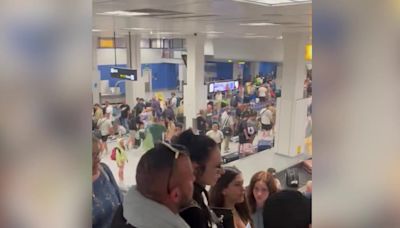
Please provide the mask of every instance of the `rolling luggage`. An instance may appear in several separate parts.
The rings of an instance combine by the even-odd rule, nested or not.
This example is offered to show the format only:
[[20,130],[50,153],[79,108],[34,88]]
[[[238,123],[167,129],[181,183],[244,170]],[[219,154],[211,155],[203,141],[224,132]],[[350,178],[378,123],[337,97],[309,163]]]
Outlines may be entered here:
[[297,169],[293,168],[288,168],[290,169],[287,169],[285,174],[286,178],[286,185],[289,187],[298,187],[299,185],[299,175]]
[[222,157],[222,160],[224,164],[234,161],[239,159],[239,154],[238,152],[234,152],[229,154],[228,154]]
[[273,148],[272,147],[273,141],[269,140],[261,139],[258,141],[257,148],[257,152],[260,152],[265,150]]

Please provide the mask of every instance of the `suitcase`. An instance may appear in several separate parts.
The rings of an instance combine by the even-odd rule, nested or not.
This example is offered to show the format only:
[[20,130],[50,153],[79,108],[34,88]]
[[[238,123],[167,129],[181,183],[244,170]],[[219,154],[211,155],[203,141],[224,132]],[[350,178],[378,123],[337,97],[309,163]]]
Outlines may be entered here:
[[288,168],[290,169],[287,169],[285,174],[286,178],[286,185],[289,187],[298,187],[299,185],[299,175],[297,169],[293,168]]
[[309,172],[307,173],[312,174],[312,160],[311,159],[303,161],[303,166],[306,172]]
[[272,147],[273,141],[267,140],[259,140],[257,146],[257,152],[260,152],[265,150],[273,148]]
[[222,157],[222,161],[224,165],[225,164],[239,159],[239,153],[237,152],[233,152],[235,153],[231,153]]

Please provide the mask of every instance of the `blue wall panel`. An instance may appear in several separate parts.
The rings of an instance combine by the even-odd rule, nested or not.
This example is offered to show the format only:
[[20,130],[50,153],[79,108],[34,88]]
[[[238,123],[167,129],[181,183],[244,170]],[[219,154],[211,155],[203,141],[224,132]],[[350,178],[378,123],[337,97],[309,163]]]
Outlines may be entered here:
[[272,77],[276,78],[277,64],[278,63],[266,62],[260,62],[259,73],[264,76],[269,75],[274,76]]
[[[127,65],[123,64],[124,65],[98,65],[98,69],[100,72],[100,79],[103,80],[107,80],[109,81],[109,85],[110,87],[114,87],[117,81],[121,80],[122,79],[112,78],[110,74],[110,69],[113,67],[127,68]],[[125,82],[120,82],[119,85],[121,94],[125,94]]]
[[220,80],[229,80],[233,78],[233,63],[231,63],[217,62],[217,79]]
[[250,81],[252,77],[251,72],[251,64],[250,62],[246,62],[243,66],[243,81]]
[[150,67],[152,74],[152,89],[153,91],[171,89],[176,89],[176,88],[178,84],[178,75],[179,73],[178,64],[162,63],[159,63],[155,64],[142,64],[142,70],[146,67]]

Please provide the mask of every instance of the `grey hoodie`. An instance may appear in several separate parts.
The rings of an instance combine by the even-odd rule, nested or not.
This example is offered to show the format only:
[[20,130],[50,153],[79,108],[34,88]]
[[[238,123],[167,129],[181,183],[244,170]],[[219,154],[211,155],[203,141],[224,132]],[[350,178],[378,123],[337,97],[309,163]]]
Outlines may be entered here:
[[190,228],[188,224],[177,214],[174,214],[170,209],[163,205],[147,198],[137,191],[136,186],[134,186],[129,189],[123,203],[123,214],[128,223],[138,228],[155,228],[159,227],[166,228]]

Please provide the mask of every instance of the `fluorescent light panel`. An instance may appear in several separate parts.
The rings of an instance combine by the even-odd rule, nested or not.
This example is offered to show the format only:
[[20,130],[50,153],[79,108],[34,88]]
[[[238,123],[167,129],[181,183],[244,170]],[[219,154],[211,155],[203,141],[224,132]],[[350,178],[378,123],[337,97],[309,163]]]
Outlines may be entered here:
[[124,28],[124,30],[129,30],[144,31],[151,30],[153,29],[147,28]]
[[283,5],[298,4],[311,2],[311,0],[232,0],[238,2],[242,2],[247,3],[260,5],[267,6]]
[[266,22],[258,22],[254,23],[242,23],[239,25],[244,26],[274,26],[278,25],[278,24]]
[[97,13],[100,15],[117,16],[143,16],[150,15],[150,13],[140,12],[135,12],[123,11],[117,10],[119,11],[110,11],[101,13]]

